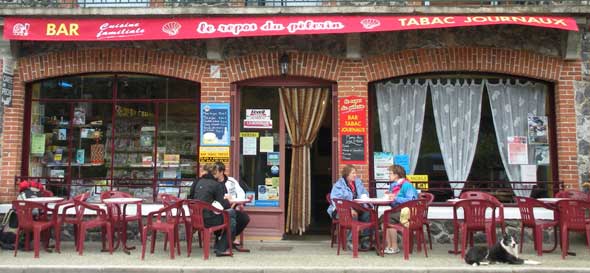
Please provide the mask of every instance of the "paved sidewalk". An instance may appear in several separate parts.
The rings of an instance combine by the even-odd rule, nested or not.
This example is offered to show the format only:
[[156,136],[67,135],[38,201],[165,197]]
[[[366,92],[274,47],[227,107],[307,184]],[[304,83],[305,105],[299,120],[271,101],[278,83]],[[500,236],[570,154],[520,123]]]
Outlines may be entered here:
[[[158,241],[154,255],[147,253],[144,261],[140,260],[141,248],[134,250],[128,255],[119,250],[112,255],[100,252],[100,243],[90,242],[85,245],[84,256],[75,253],[71,242],[64,242],[61,254],[41,251],[39,259],[34,259],[32,252],[19,251],[17,258],[13,257],[13,252],[5,250],[0,252],[0,273],[29,273],[76,272],[90,273],[107,272],[175,272],[181,273],[190,272],[413,272],[452,273],[466,272],[590,272],[590,251],[581,242],[573,245],[572,249],[578,256],[568,256],[564,261],[558,252],[544,254],[541,258],[534,255],[531,244],[526,245],[522,257],[542,261],[543,265],[533,266],[525,265],[521,266],[499,265],[474,267],[467,265],[457,256],[446,253],[452,245],[436,245],[427,259],[423,253],[414,253],[407,262],[403,260],[403,254],[387,255],[383,258],[376,255],[374,251],[360,253],[359,258],[353,259],[349,250],[337,257],[335,248],[330,248],[329,241],[247,241],[246,246],[251,249],[252,253],[235,253],[234,257],[210,257],[209,261],[202,260],[202,252],[197,243],[194,244],[192,256],[186,257],[186,242],[181,243],[182,255],[173,260],[169,260],[169,251],[163,251],[162,241]],[[129,244],[139,246],[138,241]]]

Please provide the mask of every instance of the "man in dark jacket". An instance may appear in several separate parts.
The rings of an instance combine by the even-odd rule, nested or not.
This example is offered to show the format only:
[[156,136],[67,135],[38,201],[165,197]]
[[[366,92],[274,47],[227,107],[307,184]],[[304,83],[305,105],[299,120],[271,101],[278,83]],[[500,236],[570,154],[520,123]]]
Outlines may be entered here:
[[[226,210],[231,208],[231,206],[225,195],[225,187],[223,183],[217,181],[216,177],[218,173],[217,166],[213,164],[204,167],[207,173],[192,184],[189,196],[192,199],[200,200],[209,203],[216,201]],[[226,235],[221,232],[216,233],[215,251],[217,256],[229,256],[228,244]],[[222,214],[216,214],[211,211],[205,210],[203,213],[204,222],[206,227],[214,226],[222,224],[224,220]],[[236,227],[235,215],[235,211],[231,210],[228,210],[230,218],[230,228],[232,232],[232,240],[234,239]]]

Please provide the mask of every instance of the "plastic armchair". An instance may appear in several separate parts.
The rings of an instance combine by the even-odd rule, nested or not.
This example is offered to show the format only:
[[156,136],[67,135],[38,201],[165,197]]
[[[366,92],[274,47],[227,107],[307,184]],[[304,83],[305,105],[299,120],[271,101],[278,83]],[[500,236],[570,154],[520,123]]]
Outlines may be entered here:
[[[337,239],[338,234],[337,232],[339,220],[335,218],[332,218],[330,214],[331,221],[330,229],[331,243],[331,248],[333,248],[333,246]],[[331,195],[332,194],[328,193],[326,195],[326,202],[329,204],[327,205],[331,205]]]
[[[202,235],[203,243],[203,253],[205,261],[209,258],[210,243],[211,235],[212,234],[217,231],[223,231],[223,235],[227,236],[228,248],[230,252],[230,255],[233,255],[232,246],[232,232],[230,226],[230,220],[228,212],[224,210],[216,209],[213,205],[203,201],[197,200],[188,201],[188,205],[190,213],[191,223],[191,231],[189,235],[187,235],[188,245],[188,256],[190,256],[192,249],[192,235],[196,230]],[[222,215],[224,219],[223,224],[207,227],[204,221],[203,213],[206,209],[214,213]]]
[[52,197],[54,196],[53,192],[50,191],[45,189],[41,189],[39,192],[39,197]]
[[[392,228],[402,233],[402,243],[404,254],[404,259],[409,260],[409,254],[413,247],[413,242],[412,238],[415,237],[417,245],[417,250],[420,251],[422,243],[424,250],[425,256],[428,257],[426,244],[423,231],[424,221],[428,207],[428,201],[425,199],[419,199],[406,202],[384,212],[383,217],[383,240],[384,242],[387,234],[386,230]],[[409,219],[407,226],[400,223],[393,224],[389,222],[390,214],[400,212],[405,208],[409,208]],[[383,248],[381,248],[381,256],[383,256]]]
[[[185,217],[182,199],[169,205],[166,205],[158,211],[150,212],[147,217],[147,222],[142,231],[142,254],[141,259],[144,259],[145,255],[147,236],[150,231],[152,232],[150,253],[154,253],[157,232],[159,231],[167,234],[166,238],[170,241],[170,258],[175,259],[175,246],[178,246],[178,253],[180,256],[180,248],[179,250],[180,242],[178,228],[179,224],[184,222],[183,218]],[[188,251],[188,245],[187,247],[187,253]]]
[[[164,206],[170,206],[178,202],[183,202],[184,200],[174,195],[168,194],[161,194],[158,196]],[[185,228],[185,234],[188,236],[190,233],[190,218],[185,216],[186,217],[180,217],[179,220],[180,220],[179,224],[184,224]],[[170,217],[172,218],[170,219],[177,219],[173,217],[173,216],[178,213],[178,210],[170,210],[168,215],[165,216]],[[164,237],[164,250],[166,250],[168,241],[168,237]],[[176,247],[180,250],[180,240],[177,240],[178,243]],[[201,241],[199,236],[199,243],[201,247]],[[184,209],[183,212],[184,214]]]
[[[141,202],[136,205],[136,211],[134,215],[127,215],[127,204],[122,205],[122,208],[120,209],[109,208],[110,212],[113,222],[113,228],[115,228],[116,222],[123,221],[121,226],[123,234],[127,234],[127,227],[129,222],[138,221],[138,227],[143,227],[142,220]],[[133,196],[129,193],[117,191],[105,191],[100,194],[101,203],[104,199],[113,198],[132,198]],[[115,221],[116,218],[120,221]]]
[[77,216],[68,216],[67,214],[68,210],[74,208],[74,200],[86,201],[90,197],[90,192],[85,192],[76,196],[71,199],[62,201],[55,204],[52,214],[52,221],[54,226],[56,247],[56,250],[59,254],[61,251],[61,226],[64,224],[71,224],[75,226],[74,230],[74,234],[76,249],[77,251]]
[[422,199],[427,201],[428,207],[427,205],[426,211],[424,215],[423,225],[426,227],[430,249],[432,250],[432,243],[430,227],[430,223],[428,219],[428,208],[432,203],[436,197],[431,193],[426,192],[422,192],[418,194],[418,199]]
[[[380,245],[378,233],[379,229],[378,219],[374,210],[365,207],[352,201],[341,199],[333,199],[334,204],[335,202],[339,222],[338,227],[338,245],[337,255],[339,255],[341,247],[345,250],[347,241],[346,234],[347,229],[352,231],[353,258],[358,258],[359,235],[362,230],[369,229],[373,229],[374,240],[370,242],[372,247],[374,241],[376,242],[377,250],[379,254]],[[353,210],[357,211],[358,215],[362,212],[370,212],[370,218],[369,222],[365,222],[359,221],[353,218]]]
[[[472,237],[474,232],[479,231],[484,231],[486,234],[487,245],[491,247],[495,242],[495,211],[496,205],[490,201],[483,199],[467,199],[456,202],[453,209],[454,216],[453,214],[454,219],[457,219],[457,211],[462,209],[464,217],[462,221],[457,221],[455,233],[454,240],[457,245],[458,234],[457,230],[461,235],[462,248],[461,251],[462,258],[464,257],[468,239]],[[491,219],[487,218],[486,213],[489,209],[491,212]]]
[[522,249],[524,242],[524,228],[533,228],[533,234],[534,246],[538,256],[542,256],[543,251],[542,247],[543,243],[543,230],[552,227],[554,232],[554,245],[552,251],[556,248],[557,242],[557,230],[558,222],[556,217],[554,220],[545,220],[535,219],[534,212],[534,208],[543,208],[555,211],[555,208],[533,198],[523,197],[514,197],[519,209],[521,217],[521,226],[520,247],[519,252],[522,253]]
[[585,232],[587,245],[590,245],[590,217],[587,212],[590,211],[590,202],[579,200],[568,199],[566,200],[561,200],[557,202],[557,206],[559,213],[559,223],[561,235],[562,251],[562,259],[565,259],[565,256],[568,255],[569,239],[569,231]]
[[570,199],[586,201],[586,202],[590,202],[590,195],[584,192],[576,190],[564,190],[566,191],[561,191],[555,194],[556,199],[557,198],[566,198]]
[[[34,233],[33,234],[34,254],[34,258],[39,258],[39,253],[41,237],[43,231],[48,231],[53,225],[51,221],[46,218],[47,209],[45,205],[23,200],[12,201],[12,206],[17,215],[18,221],[18,226],[16,232],[16,236],[14,254],[16,257],[19,246],[19,237],[21,232],[26,232],[26,243],[28,249],[28,243],[30,240],[30,232]],[[45,232],[47,239],[48,241],[48,232]]]
[[[79,255],[83,255],[85,236],[88,229],[92,229],[98,227],[102,228],[101,232],[103,243],[105,240],[105,232],[110,254],[113,254],[113,234],[110,220],[106,211],[106,210],[97,205],[86,203],[85,201],[74,199],[74,206],[76,213],[76,218],[72,223],[78,227],[78,232],[77,246]],[[96,211],[96,215],[91,218],[84,218],[86,210]]]
[[[496,197],[491,194],[485,192],[473,191],[464,192],[460,195],[460,199],[482,199],[487,200],[491,202],[496,206],[495,223],[500,225],[502,234],[505,234],[506,226],[504,214],[504,205]],[[494,231],[493,236],[493,240],[496,241],[496,234]],[[470,236],[471,245],[473,245],[472,234]]]

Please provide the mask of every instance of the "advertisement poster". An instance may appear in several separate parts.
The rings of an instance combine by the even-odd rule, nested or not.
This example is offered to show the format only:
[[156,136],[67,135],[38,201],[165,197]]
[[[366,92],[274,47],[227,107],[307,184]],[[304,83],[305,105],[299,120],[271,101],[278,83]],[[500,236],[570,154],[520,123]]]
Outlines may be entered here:
[[271,153],[267,153],[267,166],[279,165],[279,153],[277,152],[269,152]]
[[367,104],[366,98],[355,96],[348,96],[350,97],[340,98],[338,108],[339,115],[340,155],[340,162],[343,164],[365,164],[367,160],[366,151],[368,151],[367,144],[368,137],[367,132],[367,120],[366,116]]
[[210,163],[214,163],[218,161],[222,162],[225,164],[229,164],[230,152],[230,151],[229,147],[205,147],[201,146],[199,150],[199,161],[201,164]]
[[274,150],[274,138],[271,136],[267,137],[260,137],[260,152],[273,152]]
[[246,116],[243,122],[243,127],[253,129],[272,129],[273,123],[271,117],[271,109],[246,109]]
[[375,180],[380,181],[389,181],[389,167],[394,164],[393,163],[394,158],[392,153],[386,152],[374,152],[374,174]]
[[45,134],[41,133],[42,134],[32,134],[31,137],[31,150],[30,152],[32,155],[43,156],[45,152],[45,145],[46,141],[45,138],[46,138]]
[[512,137],[507,137],[508,159],[509,164],[528,164],[528,157],[527,140],[525,136],[510,136]]
[[243,137],[243,143],[242,147],[243,149],[242,154],[245,155],[256,155],[257,153],[257,138],[253,137]]
[[547,116],[528,116],[528,140],[530,144],[548,144],[548,127]]
[[410,173],[410,162],[409,155],[404,154],[394,155],[394,164],[402,166],[407,174],[409,175]]
[[200,130],[201,134],[200,141],[201,146],[230,146],[230,107],[229,103],[201,103],[201,113]]
[[535,162],[536,165],[549,165],[550,160],[549,155],[549,146],[547,145],[536,145],[534,150]]

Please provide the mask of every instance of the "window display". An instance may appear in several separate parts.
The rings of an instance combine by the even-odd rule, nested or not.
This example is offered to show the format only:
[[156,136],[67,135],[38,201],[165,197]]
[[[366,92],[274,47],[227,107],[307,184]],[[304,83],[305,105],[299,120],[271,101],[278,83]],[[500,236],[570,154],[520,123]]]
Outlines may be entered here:
[[28,176],[41,178],[56,195],[72,196],[85,191],[91,191],[95,199],[102,190],[118,190],[128,192],[149,202],[154,200],[160,191],[185,197],[197,167],[198,134],[198,84],[187,81],[142,75],[91,75],[47,80],[30,84],[31,100],[30,143],[28,157]]

